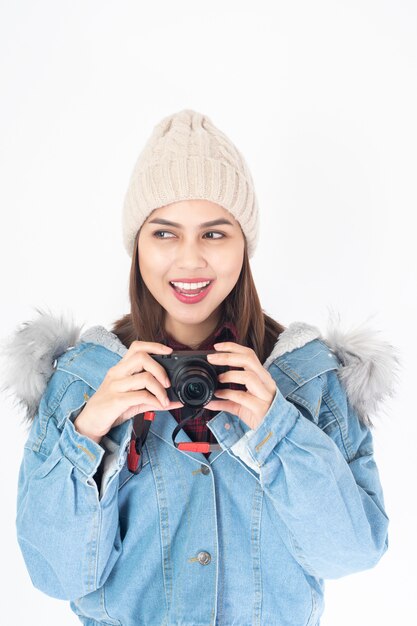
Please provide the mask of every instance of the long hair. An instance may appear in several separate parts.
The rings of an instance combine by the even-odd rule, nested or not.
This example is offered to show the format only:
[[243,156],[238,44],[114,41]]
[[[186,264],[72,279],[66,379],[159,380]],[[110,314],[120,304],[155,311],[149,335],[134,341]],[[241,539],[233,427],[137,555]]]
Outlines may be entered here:
[[[222,312],[220,319],[219,326],[225,321],[233,322],[238,333],[239,343],[253,349],[262,364],[270,354],[279,336],[286,328],[266,314],[262,309],[253,278],[248,258],[246,238],[245,242],[243,264],[237,283],[222,303]],[[130,271],[129,292],[131,311],[116,321],[111,330],[128,349],[134,340],[151,341],[157,341],[164,333],[164,326],[165,310],[153,296],[144,283],[140,272],[138,258],[138,246],[139,230],[136,236]]]

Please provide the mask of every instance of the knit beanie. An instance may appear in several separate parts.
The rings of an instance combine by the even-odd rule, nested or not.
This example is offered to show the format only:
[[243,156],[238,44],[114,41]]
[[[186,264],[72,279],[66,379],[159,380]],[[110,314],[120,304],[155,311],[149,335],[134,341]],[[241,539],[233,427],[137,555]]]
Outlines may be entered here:
[[218,204],[230,212],[239,223],[247,240],[247,250],[249,258],[253,256],[257,244],[259,233],[258,206],[251,174],[242,155],[224,133],[214,126],[208,116],[189,109],[185,109],[162,119],[155,127],[144,148],[138,157],[131,175],[124,201],[122,215],[123,243],[130,257],[133,255],[136,234],[150,213],[155,209],[174,202],[190,199],[205,199]]

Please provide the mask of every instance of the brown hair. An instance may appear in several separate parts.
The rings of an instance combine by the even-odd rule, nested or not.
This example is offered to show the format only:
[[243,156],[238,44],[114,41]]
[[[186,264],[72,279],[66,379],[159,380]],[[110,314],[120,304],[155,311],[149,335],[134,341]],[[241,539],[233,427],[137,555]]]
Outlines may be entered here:
[[[285,327],[266,314],[261,307],[252,274],[247,253],[246,237],[245,242],[243,264],[237,283],[222,303],[222,314],[220,318],[220,324],[227,320],[234,324],[241,339],[239,343],[253,349],[262,364],[270,354],[279,336]],[[111,330],[119,339],[128,349],[134,340],[155,341],[164,333],[164,322],[165,310],[153,296],[144,283],[140,272],[138,260],[138,244],[140,229],[136,236],[131,265],[129,285],[129,293],[131,305],[131,312],[126,314],[115,322]]]

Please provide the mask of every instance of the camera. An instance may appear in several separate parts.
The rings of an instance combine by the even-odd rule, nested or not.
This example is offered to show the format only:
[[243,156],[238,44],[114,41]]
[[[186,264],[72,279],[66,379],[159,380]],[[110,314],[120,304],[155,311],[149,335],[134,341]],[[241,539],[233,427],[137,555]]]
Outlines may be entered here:
[[[226,365],[215,365],[209,362],[206,358],[208,354],[217,353],[216,350],[199,351],[186,350],[182,351],[174,351],[167,355],[151,354],[154,359],[163,366],[172,385],[166,389],[168,397],[171,401],[180,401],[185,405],[196,409],[201,408],[212,400],[225,400],[215,396],[215,390],[231,388],[230,383],[222,383],[217,380],[218,375],[231,369],[238,370],[245,369],[240,367],[230,367]],[[245,385],[233,383],[238,389],[246,390]]]

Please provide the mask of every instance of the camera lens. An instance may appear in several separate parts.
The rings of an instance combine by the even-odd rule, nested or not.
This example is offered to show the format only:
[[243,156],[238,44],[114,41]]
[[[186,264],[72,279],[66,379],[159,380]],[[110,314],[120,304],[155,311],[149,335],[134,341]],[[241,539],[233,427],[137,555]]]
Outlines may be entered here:
[[193,382],[193,383],[188,384],[185,391],[187,396],[190,398],[196,399],[200,399],[204,394],[205,393],[204,386],[200,383]]
[[216,388],[217,381],[215,376],[207,362],[194,358],[189,358],[176,370],[173,378],[173,386],[180,400],[185,405],[198,408],[203,406],[209,402]]
[[190,406],[201,407],[209,401],[214,389],[213,382],[209,379],[204,371],[194,371],[184,376],[180,386],[180,395],[185,399],[182,401]]

